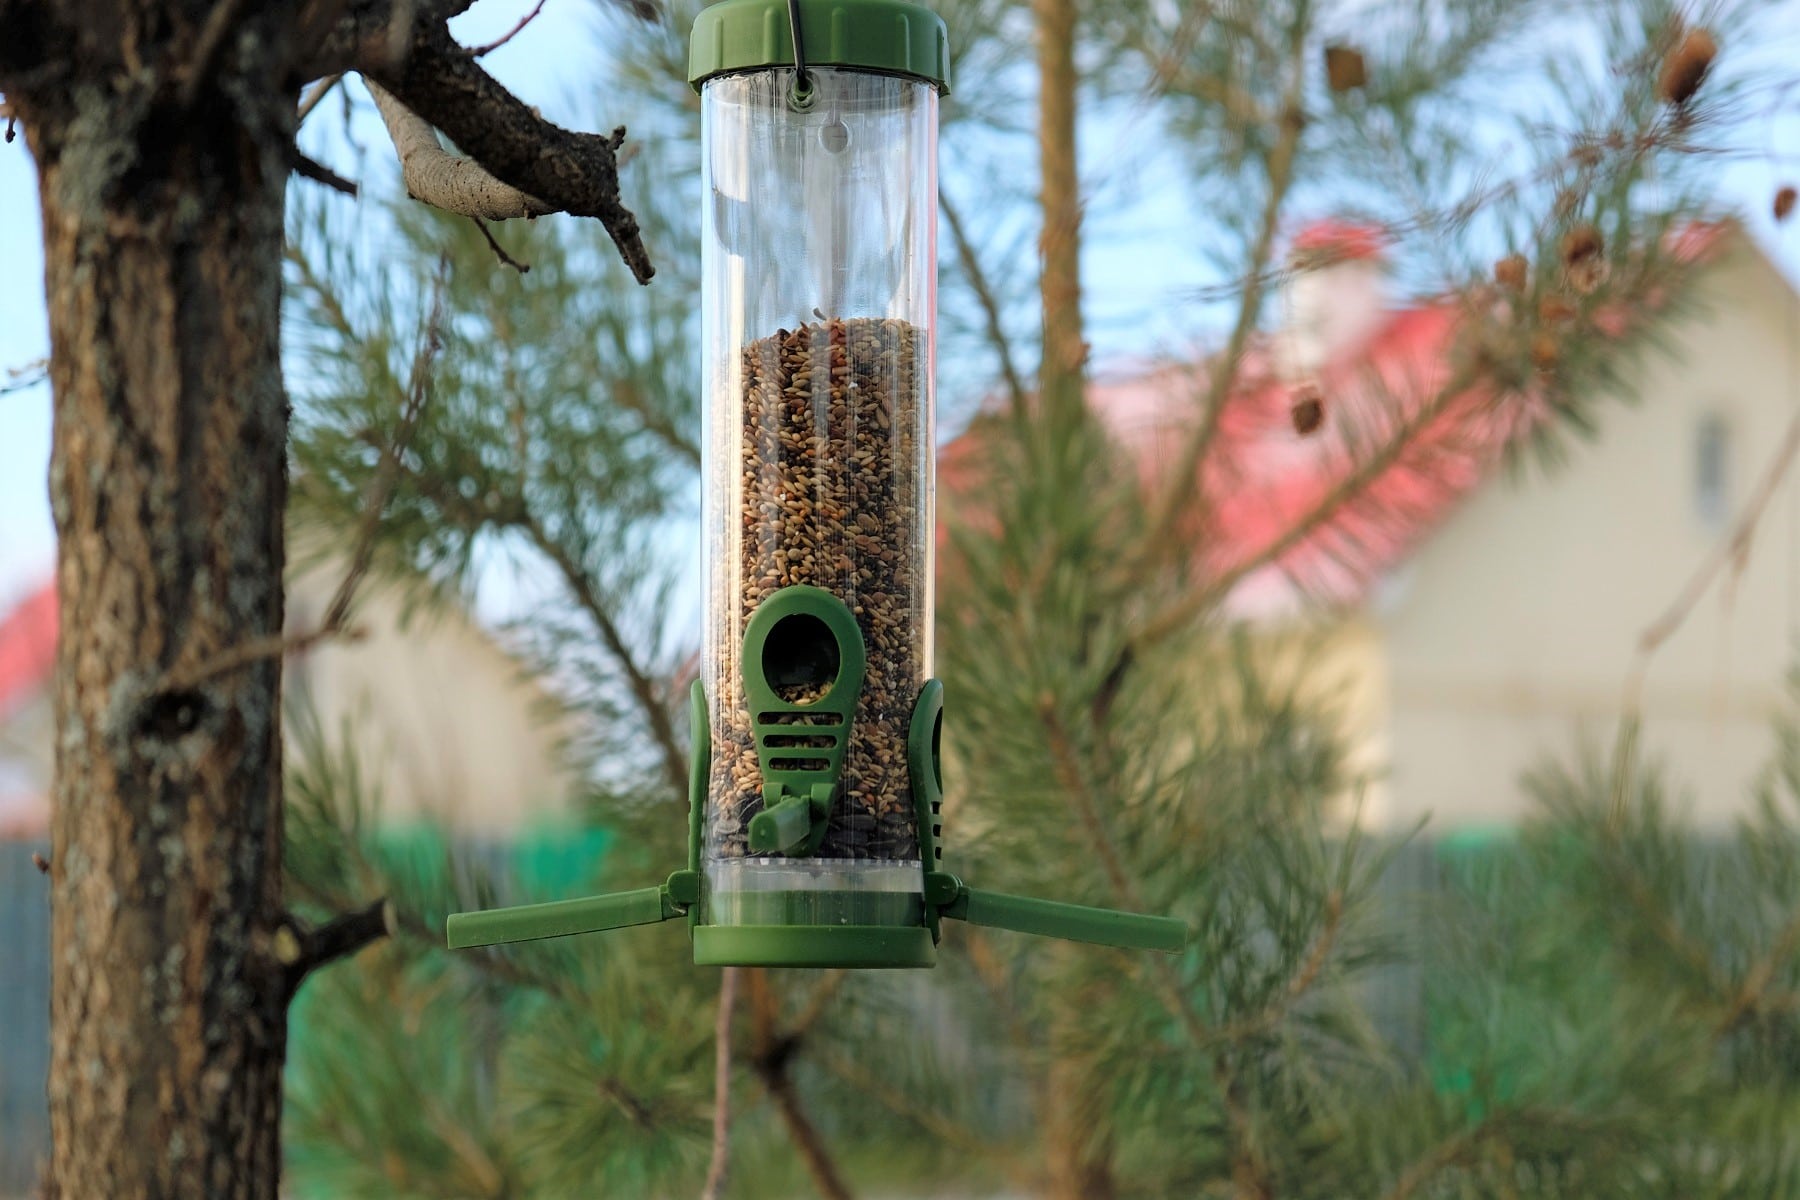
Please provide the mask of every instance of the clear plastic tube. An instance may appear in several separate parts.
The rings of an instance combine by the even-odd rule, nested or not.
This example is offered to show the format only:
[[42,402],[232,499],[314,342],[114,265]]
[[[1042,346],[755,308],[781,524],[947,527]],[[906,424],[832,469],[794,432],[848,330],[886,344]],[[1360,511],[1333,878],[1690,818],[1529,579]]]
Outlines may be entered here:
[[[905,743],[912,707],[932,669],[937,90],[927,81],[814,66],[807,94],[797,97],[792,69],[762,70],[708,80],[702,90],[705,202],[703,273],[707,631],[702,668],[714,735],[704,849],[711,923],[914,923],[922,873]],[[797,583],[826,589],[851,609],[864,640],[867,664],[838,790],[821,844],[807,858],[752,854],[746,833],[764,798],[740,664],[746,621],[769,594]],[[781,699],[802,704],[810,698],[798,690]],[[827,902],[820,892],[858,894]]]

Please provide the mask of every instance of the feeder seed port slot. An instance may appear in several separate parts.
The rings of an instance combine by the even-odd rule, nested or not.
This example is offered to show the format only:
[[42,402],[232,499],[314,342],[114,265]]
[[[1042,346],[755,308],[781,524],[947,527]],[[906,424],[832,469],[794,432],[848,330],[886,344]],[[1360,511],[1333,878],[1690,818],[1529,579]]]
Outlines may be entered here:
[[827,712],[815,712],[809,713],[781,711],[769,711],[756,714],[756,722],[766,725],[814,726],[835,726],[843,724],[843,716],[837,713]]
[[780,699],[795,704],[814,704],[829,694],[841,671],[842,657],[837,637],[823,620],[810,612],[794,612],[780,618],[770,630],[763,647],[762,667],[765,680]]

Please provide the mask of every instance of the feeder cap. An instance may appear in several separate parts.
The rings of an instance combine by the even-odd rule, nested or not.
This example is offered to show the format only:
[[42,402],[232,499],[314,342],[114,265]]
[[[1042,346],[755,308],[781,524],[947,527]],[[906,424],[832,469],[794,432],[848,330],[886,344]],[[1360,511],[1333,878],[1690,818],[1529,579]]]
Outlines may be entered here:
[[[949,93],[948,31],[942,18],[928,7],[905,0],[799,0],[803,48],[808,66],[844,68],[910,77],[931,83],[942,93]],[[696,18],[690,42],[689,82],[697,89],[706,80],[720,75],[793,65],[793,48],[786,0],[722,0],[703,9]]]

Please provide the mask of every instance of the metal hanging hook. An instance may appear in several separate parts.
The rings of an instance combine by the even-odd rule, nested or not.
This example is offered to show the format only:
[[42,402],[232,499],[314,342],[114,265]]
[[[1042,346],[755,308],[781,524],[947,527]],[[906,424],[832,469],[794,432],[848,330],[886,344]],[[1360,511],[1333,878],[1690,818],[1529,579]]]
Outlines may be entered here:
[[795,78],[794,97],[797,102],[804,102],[810,99],[811,87],[804,54],[801,27],[799,0],[787,0],[787,6],[790,23],[794,61],[796,74]]

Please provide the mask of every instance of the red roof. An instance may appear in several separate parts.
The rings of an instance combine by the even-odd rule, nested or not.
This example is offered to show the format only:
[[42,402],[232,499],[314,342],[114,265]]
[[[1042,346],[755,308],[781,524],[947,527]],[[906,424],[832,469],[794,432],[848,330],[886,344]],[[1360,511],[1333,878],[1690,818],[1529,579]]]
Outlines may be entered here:
[[[1459,301],[1439,299],[1388,313],[1354,344],[1342,347],[1317,370],[1283,377],[1275,368],[1276,347],[1266,340],[1246,353],[1197,480],[1206,526],[1184,529],[1209,577],[1221,578],[1260,561],[1355,473],[1371,447],[1384,445],[1408,422],[1423,421],[1394,459],[1353,490],[1356,496],[1266,564],[1247,571],[1228,595],[1225,609],[1236,617],[1257,617],[1293,610],[1308,602],[1341,605],[1362,601],[1381,577],[1404,560],[1499,464],[1509,445],[1543,420],[1547,406],[1535,392],[1511,392],[1498,404],[1492,383],[1480,382],[1426,415],[1448,381],[1468,310]],[[1193,429],[1208,386],[1209,366],[1164,368],[1088,387],[1088,402],[1095,415],[1134,460],[1145,487],[1163,488]],[[1301,234],[1344,260],[1379,256],[1379,243],[1357,226],[1325,223]],[[941,479],[952,493],[972,482],[982,456],[973,431],[945,447]],[[1729,226],[1695,225],[1671,241],[1675,254],[1690,261],[1712,257]],[[1597,313],[1593,322],[1604,334],[1619,336],[1629,323],[1625,313]],[[1323,423],[1303,434],[1295,407],[1314,400],[1319,402]],[[1654,308],[1665,299],[1654,295],[1644,302]]]
[[54,666],[58,613],[57,593],[53,580],[30,594],[0,620],[0,720],[10,715],[48,685]]

